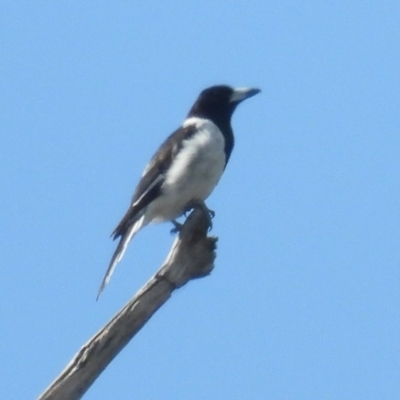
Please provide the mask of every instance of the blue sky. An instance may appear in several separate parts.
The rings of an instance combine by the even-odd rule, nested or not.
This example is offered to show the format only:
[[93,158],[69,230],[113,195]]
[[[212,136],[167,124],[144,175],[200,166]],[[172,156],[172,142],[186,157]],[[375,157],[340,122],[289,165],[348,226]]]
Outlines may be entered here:
[[214,274],[178,290],[92,386],[84,399],[254,399],[295,400],[398,399],[400,391],[400,45],[400,4],[394,1],[277,2],[215,1],[140,2],[136,1],[35,2],[7,1],[0,4],[0,121],[1,289],[0,385],[3,399],[35,399],[59,373],[79,348],[125,304],[163,262],[173,240],[170,223],[149,227],[138,234],[98,303],[94,299],[115,245],[108,237],[126,208],[144,166],[162,140],[181,123],[200,90],[215,83],[260,87],[264,92],[241,105],[232,120],[237,144],[222,180],[207,204],[217,212],[212,233],[220,237]]

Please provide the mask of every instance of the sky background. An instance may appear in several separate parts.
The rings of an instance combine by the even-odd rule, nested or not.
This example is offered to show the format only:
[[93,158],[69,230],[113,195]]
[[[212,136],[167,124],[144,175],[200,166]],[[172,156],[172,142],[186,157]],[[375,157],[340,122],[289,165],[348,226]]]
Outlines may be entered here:
[[237,143],[223,178],[207,203],[216,213],[212,234],[219,236],[217,259],[212,275],[183,287],[165,304],[89,389],[84,399],[257,399],[292,400],[400,399],[400,5],[398,1],[153,1],[87,1],[1,1],[0,6],[0,212],[1,269],[0,398],[10,400],[34,399],[52,382],[84,343],[114,315],[155,272],[165,258],[172,243],[171,223],[148,227],[135,238],[98,303],[94,299],[115,246],[108,236],[124,213],[146,163],[164,138],[180,125],[201,89],[219,83],[262,88],[263,93],[240,105],[232,120]]

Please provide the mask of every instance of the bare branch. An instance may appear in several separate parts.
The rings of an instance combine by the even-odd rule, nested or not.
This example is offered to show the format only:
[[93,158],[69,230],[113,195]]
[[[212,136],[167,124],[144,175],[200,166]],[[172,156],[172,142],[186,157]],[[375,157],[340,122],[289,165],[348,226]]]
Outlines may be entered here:
[[80,399],[105,368],[152,316],[168,299],[174,290],[184,285],[190,280],[207,276],[212,270],[216,255],[215,251],[217,238],[207,236],[209,225],[209,218],[200,209],[195,209],[187,219],[179,235],[174,242],[166,260],[160,269],[116,315],[96,334],[84,345],[61,373],[39,398],[39,400],[71,400]]

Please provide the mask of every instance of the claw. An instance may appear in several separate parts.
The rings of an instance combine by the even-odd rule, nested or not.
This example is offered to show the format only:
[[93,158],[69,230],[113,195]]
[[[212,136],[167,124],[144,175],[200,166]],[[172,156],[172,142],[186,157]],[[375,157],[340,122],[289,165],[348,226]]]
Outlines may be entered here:
[[[195,208],[199,208],[208,218],[209,228],[209,232],[212,228],[213,224],[212,225],[212,220],[215,216],[215,212],[207,207],[204,201],[193,201],[188,203],[183,212],[183,216],[187,217],[187,213],[188,213]],[[183,226],[175,221],[171,221],[175,226],[175,227],[171,232],[171,233],[175,233],[180,231],[178,230]]]
[[209,229],[210,232],[213,226],[212,219],[213,218],[215,217],[215,212],[207,207],[204,201],[203,202],[199,202],[193,203],[193,207],[196,208],[196,207],[202,210],[204,214],[208,217]]
[[170,233],[172,234],[176,234],[180,232],[183,226],[184,225],[180,223],[175,220],[171,220],[171,221],[174,226],[175,227],[171,229]]

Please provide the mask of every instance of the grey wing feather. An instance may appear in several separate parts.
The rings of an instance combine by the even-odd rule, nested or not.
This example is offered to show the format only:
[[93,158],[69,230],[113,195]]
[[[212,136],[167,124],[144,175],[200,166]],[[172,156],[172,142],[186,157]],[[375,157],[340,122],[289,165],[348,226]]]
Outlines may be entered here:
[[167,171],[172,161],[181,148],[183,141],[192,135],[195,130],[195,126],[191,125],[186,127],[181,127],[169,136],[154,155],[147,166],[133,196],[131,204],[125,215],[111,234],[114,240],[123,235],[125,231],[129,228],[131,221],[135,220],[136,215],[155,199],[161,193],[166,171]]

